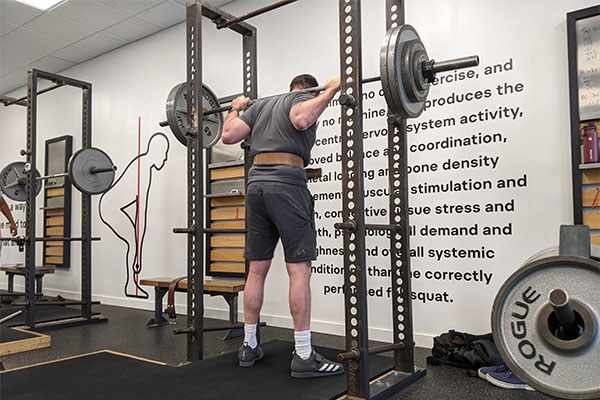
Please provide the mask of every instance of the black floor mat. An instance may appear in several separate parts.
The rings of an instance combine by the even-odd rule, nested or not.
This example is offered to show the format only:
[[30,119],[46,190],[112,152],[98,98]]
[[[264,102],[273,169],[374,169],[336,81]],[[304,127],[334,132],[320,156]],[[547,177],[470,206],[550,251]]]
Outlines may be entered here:
[[[177,368],[160,365],[105,352],[14,371],[8,371],[0,375],[0,397],[14,400],[37,399],[53,400],[108,399],[192,399],[196,400],[273,399],[331,399],[346,390],[345,374],[334,377],[303,379],[295,379],[290,376],[290,363],[293,344],[285,341],[273,341],[262,345],[266,356],[250,368],[237,367],[237,352],[231,352],[196,363]],[[392,358],[378,356],[370,358],[372,376],[392,367]],[[328,358],[334,359],[339,350],[325,348],[316,348],[319,352]]]
[[0,343],[5,343],[34,338],[38,338],[39,336],[32,333],[17,330],[1,325],[0,328]]

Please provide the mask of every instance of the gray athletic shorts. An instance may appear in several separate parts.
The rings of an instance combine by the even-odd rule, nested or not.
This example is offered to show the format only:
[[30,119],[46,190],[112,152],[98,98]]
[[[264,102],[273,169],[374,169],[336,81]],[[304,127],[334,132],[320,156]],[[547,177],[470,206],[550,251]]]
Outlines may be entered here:
[[296,263],[311,261],[316,259],[316,236],[314,216],[314,200],[307,187],[275,182],[253,182],[248,185],[246,195],[246,204],[248,227],[246,238],[245,259],[253,261],[273,259],[273,252],[280,237],[284,248],[285,262]]

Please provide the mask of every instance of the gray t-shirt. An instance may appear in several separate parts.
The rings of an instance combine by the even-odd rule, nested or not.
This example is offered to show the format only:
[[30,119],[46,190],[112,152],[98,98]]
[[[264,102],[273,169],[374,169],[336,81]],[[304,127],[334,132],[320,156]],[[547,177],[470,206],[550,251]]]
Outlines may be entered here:
[[[257,153],[274,152],[285,152],[295,154],[303,158],[305,167],[310,163],[310,153],[316,139],[316,123],[304,131],[296,131],[289,118],[290,110],[294,105],[313,98],[313,94],[305,92],[291,92],[285,95],[267,98],[258,101],[246,110],[240,117],[252,130],[249,140],[250,144],[250,157],[253,158]],[[249,172],[248,183],[263,181],[270,181],[281,182],[299,185],[306,185],[306,175],[304,170],[285,165],[253,165]]]

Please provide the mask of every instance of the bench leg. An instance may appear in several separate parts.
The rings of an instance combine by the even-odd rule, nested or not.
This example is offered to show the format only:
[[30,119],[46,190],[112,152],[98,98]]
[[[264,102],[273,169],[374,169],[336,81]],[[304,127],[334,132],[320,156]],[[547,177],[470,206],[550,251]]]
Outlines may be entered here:
[[36,283],[36,299],[38,299],[42,297],[43,296],[42,287],[42,281],[43,275],[40,275],[35,277]]
[[[238,298],[237,294],[223,294],[224,299],[225,299],[229,306],[229,322],[233,324],[238,323]],[[242,336],[244,335],[244,330],[241,328],[229,329],[226,334],[223,338],[223,340],[226,340]]]
[[165,295],[168,291],[168,289],[155,286],[155,307],[154,318],[149,321],[146,325],[146,327],[157,327],[165,325],[173,324],[166,320],[163,316],[163,312],[162,307],[163,299]]
[[10,273],[7,273],[8,277],[8,291],[12,293],[13,291],[14,293],[14,274]]

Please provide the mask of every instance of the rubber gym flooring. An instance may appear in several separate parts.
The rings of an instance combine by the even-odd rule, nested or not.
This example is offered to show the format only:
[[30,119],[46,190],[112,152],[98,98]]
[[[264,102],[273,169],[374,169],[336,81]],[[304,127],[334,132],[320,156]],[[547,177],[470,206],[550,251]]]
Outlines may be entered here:
[[[261,329],[261,340],[264,345],[265,357],[254,368],[243,369],[236,366],[236,353],[242,341],[241,337],[223,341],[224,332],[209,332],[204,335],[204,361],[191,365],[172,367],[186,360],[186,337],[173,335],[173,328],[185,326],[185,316],[178,317],[177,325],[146,329],[145,324],[153,316],[153,312],[103,305],[93,307],[108,318],[108,322],[54,330],[48,333],[53,338],[51,347],[1,357],[6,371],[0,375],[0,396],[1,400],[48,399],[115,399],[119,398],[138,399],[269,399],[304,399],[329,398],[345,387],[344,377],[301,380],[290,378],[288,373],[293,333],[290,329],[267,327]],[[393,395],[391,399],[437,400],[442,399],[548,399],[538,392],[497,388],[481,379],[468,376],[464,370],[448,366],[426,366],[425,359],[430,353],[429,349],[417,348],[415,359],[418,368],[427,368],[427,375],[398,394]],[[313,333],[313,343],[317,346],[340,350],[344,345],[344,337]],[[386,357],[377,357],[372,368],[388,368]],[[121,353],[172,365],[166,366],[116,354]],[[68,360],[20,369],[29,365],[53,361],[67,357],[76,357]],[[223,321],[207,320],[204,325],[219,324]],[[332,358],[337,351],[324,349]],[[85,358],[75,356],[98,352]]]

